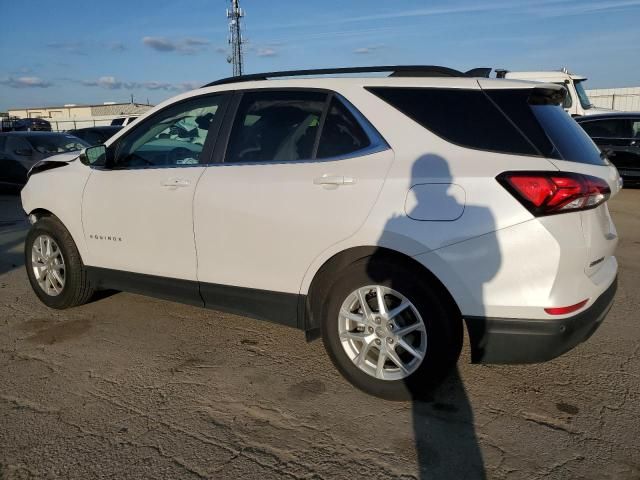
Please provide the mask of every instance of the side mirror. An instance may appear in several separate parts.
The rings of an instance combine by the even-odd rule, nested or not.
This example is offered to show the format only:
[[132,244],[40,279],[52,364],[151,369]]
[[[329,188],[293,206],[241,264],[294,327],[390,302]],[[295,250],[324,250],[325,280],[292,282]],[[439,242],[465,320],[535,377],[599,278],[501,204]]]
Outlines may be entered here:
[[82,151],[79,158],[82,163],[91,166],[105,166],[106,163],[107,151],[106,147],[103,145],[97,145],[95,146],[89,147]]
[[25,156],[30,156],[33,154],[33,150],[28,148],[22,148],[20,149],[16,149],[15,152],[16,155]]

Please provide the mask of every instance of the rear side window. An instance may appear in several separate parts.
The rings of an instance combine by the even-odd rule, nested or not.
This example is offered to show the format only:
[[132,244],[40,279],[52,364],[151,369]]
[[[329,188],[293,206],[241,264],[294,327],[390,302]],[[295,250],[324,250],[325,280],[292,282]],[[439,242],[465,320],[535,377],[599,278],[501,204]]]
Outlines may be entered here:
[[582,163],[605,165],[598,149],[585,132],[554,100],[541,97],[546,94],[538,89],[503,89],[469,90],[414,88],[372,88],[371,91],[434,133],[451,142],[466,147],[495,152],[541,156]]
[[307,160],[312,158],[320,121],[327,98],[326,93],[303,91],[263,91],[244,93],[237,112],[229,141],[225,162],[255,162]]
[[522,135],[481,90],[413,88],[375,87],[369,90],[430,131],[452,143],[469,148],[506,153],[532,155],[540,154],[526,137]]
[[323,125],[317,153],[317,158],[321,159],[335,157],[349,154],[365,148],[369,146],[371,142],[363,129],[346,107],[334,96],[331,101],[330,107]]

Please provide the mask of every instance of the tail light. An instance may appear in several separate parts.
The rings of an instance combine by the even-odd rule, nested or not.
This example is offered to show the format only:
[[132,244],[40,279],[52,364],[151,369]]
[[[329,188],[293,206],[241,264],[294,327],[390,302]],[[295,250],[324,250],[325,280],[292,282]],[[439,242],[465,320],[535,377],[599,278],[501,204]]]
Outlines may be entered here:
[[505,172],[497,177],[498,181],[532,213],[536,216],[541,216],[589,209],[594,208],[607,201],[610,195],[610,189],[607,182],[599,178],[582,174],[559,172]]

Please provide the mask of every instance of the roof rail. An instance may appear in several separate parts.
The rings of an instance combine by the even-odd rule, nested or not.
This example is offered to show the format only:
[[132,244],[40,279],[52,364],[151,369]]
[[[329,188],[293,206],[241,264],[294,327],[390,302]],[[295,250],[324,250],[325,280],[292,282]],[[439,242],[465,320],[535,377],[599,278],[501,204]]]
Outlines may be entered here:
[[321,75],[360,73],[391,72],[389,76],[398,77],[467,77],[465,73],[450,68],[439,66],[417,65],[389,65],[387,66],[376,66],[333,68],[302,70],[296,70],[272,72],[252,74],[225,78],[215,81],[203,86],[206,87],[241,82],[260,80],[266,80],[270,78]]

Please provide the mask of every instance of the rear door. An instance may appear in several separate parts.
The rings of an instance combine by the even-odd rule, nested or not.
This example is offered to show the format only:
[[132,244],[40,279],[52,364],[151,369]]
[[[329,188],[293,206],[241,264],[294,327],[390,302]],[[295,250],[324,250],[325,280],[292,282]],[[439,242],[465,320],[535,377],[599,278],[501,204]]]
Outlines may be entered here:
[[354,234],[365,220],[381,188],[394,155],[384,141],[354,107],[336,94],[321,91],[264,89],[237,94],[234,121],[229,123],[228,145],[219,152],[219,164],[208,167],[198,186],[194,202],[195,235],[198,252],[198,278],[207,305],[218,305],[218,285],[249,287],[254,289],[298,294],[305,271],[315,258],[331,245]]

